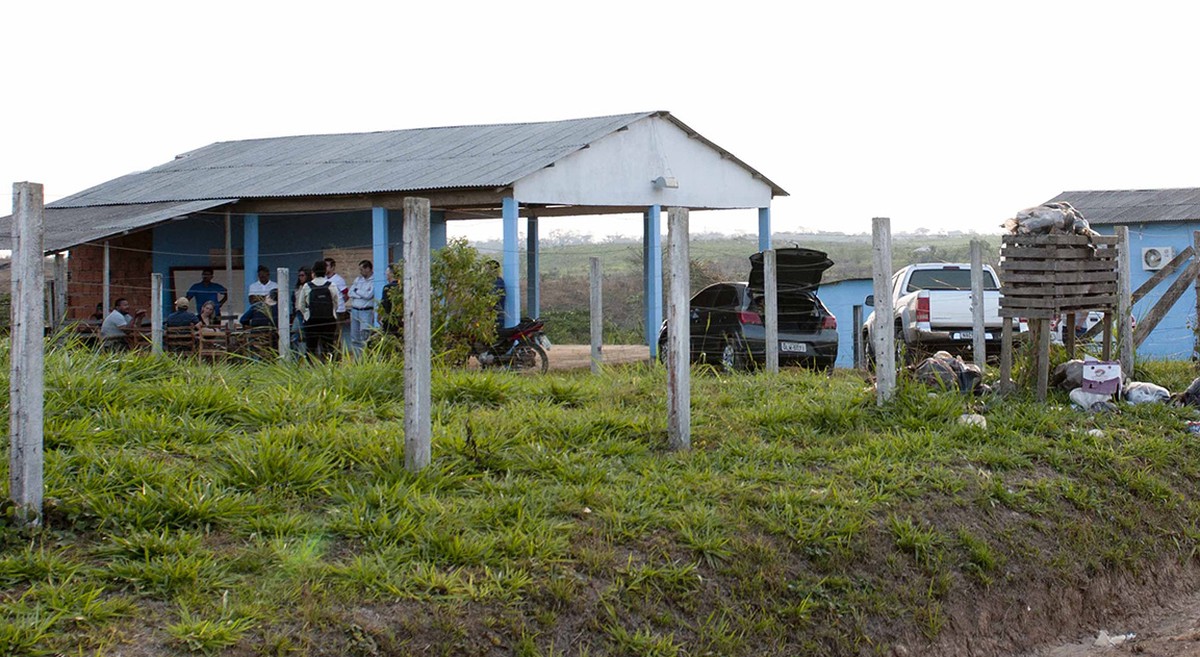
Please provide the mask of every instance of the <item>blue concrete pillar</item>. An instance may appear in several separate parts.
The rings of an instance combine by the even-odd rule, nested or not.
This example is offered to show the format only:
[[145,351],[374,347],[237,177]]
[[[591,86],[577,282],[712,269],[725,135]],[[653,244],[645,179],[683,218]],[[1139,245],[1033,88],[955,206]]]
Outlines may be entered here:
[[758,242],[760,251],[770,250],[771,246],[770,206],[758,208],[759,233],[759,238]]
[[445,215],[445,211],[437,210],[433,210],[430,214],[430,246],[431,250],[439,250],[445,247],[447,242],[447,227]]
[[[243,291],[246,296],[247,306],[248,308],[248,292],[250,285],[257,280],[257,269],[259,265],[259,216],[255,214],[245,214],[243,224],[244,235],[243,246],[244,278],[245,279]],[[230,290],[230,301],[232,301],[232,290]]]
[[389,213],[387,209],[382,207],[372,207],[372,240],[373,250],[372,254],[374,294],[377,301],[382,298],[383,288],[386,283],[386,268],[389,263],[389,254],[388,225]]
[[652,358],[657,356],[657,335],[662,322],[662,276],[661,243],[661,206],[653,205],[644,214],[644,233],[643,244],[644,266],[644,302],[646,338]]
[[527,219],[527,275],[528,279],[527,288],[527,303],[528,315],[535,318],[540,316],[540,286],[539,245],[538,218],[530,215]]
[[515,197],[503,197],[502,202],[503,248],[503,275],[506,292],[505,315],[505,327],[515,326],[520,321],[520,284],[518,230],[519,207]]

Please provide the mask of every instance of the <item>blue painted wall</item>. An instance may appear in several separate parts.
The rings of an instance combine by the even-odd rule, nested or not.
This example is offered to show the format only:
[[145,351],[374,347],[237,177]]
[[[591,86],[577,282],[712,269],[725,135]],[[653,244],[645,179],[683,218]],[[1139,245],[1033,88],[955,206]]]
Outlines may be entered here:
[[[873,279],[850,279],[829,283],[822,283],[818,291],[818,296],[838,320],[839,347],[835,367],[844,368],[853,367],[853,338],[855,330],[853,323],[853,305],[862,305],[866,296],[873,293]],[[870,307],[865,307],[863,313],[864,320],[871,311]]]
[[[1136,352],[1138,357],[1175,360],[1191,358],[1195,339],[1192,328],[1196,321],[1194,288],[1190,286]],[[1192,232],[1200,229],[1200,222],[1173,222],[1165,223],[1129,224],[1131,267],[1131,289],[1135,290],[1155,273],[1142,268],[1142,249],[1146,247],[1173,247],[1176,254],[1192,244]],[[1133,315],[1140,322],[1181,273],[1177,272],[1168,279],[1160,283],[1145,297],[1134,306]],[[1116,234],[1114,226],[1097,226],[1096,231],[1108,235]]]
[[[289,267],[294,285],[296,273],[301,266],[311,266],[328,248],[371,248],[373,243],[371,210],[353,212],[282,215],[259,215],[259,263],[268,267],[273,273],[277,267]],[[210,249],[223,250],[225,245],[224,214],[200,214],[157,226],[153,230],[153,272],[163,273],[167,289],[164,293],[164,312],[169,313],[172,300],[185,291],[170,289],[170,268],[182,266],[196,267],[212,264]],[[393,263],[401,257],[402,212],[388,212],[388,239]],[[236,250],[244,249],[242,216],[233,215],[231,219],[232,247]],[[339,272],[351,282],[357,274],[356,263],[339,263]],[[233,303],[233,308],[240,309],[246,304],[244,299]]]

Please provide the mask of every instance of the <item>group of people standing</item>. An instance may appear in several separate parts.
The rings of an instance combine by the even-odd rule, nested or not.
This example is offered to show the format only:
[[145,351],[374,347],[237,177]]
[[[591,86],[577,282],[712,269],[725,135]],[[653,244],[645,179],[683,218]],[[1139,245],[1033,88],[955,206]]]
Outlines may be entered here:
[[[359,274],[350,285],[336,270],[336,261],[331,257],[314,262],[311,268],[301,267],[296,282],[293,331],[295,346],[316,358],[331,358],[337,353],[339,341],[356,356],[362,353],[370,332],[376,325],[376,306],[373,263],[369,260],[359,261]],[[166,327],[196,326],[217,328],[221,320],[221,307],[229,299],[225,286],[213,281],[214,269],[206,268],[201,271],[201,281],[191,286],[185,295],[175,300],[174,311],[163,320]],[[279,284],[270,279],[270,271],[265,265],[257,268],[257,279],[248,288],[249,306],[237,321],[244,327],[274,327],[279,325],[278,310]],[[129,329],[138,325],[144,317],[145,310],[131,312],[127,299],[119,298],[110,314],[103,317],[100,333],[106,345],[117,347],[123,343]],[[388,287],[395,285],[390,265],[387,270]],[[379,310],[390,308],[385,287],[384,299]],[[198,314],[191,311],[194,303],[199,310]]]

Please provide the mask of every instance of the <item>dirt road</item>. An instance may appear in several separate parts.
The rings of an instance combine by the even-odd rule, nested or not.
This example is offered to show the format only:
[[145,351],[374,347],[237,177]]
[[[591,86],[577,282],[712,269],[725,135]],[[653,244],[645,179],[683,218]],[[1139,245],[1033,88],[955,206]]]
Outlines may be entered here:
[[[590,367],[591,359],[590,345],[559,345],[555,344],[548,353],[550,369],[555,370],[585,369]],[[646,362],[649,358],[649,348],[645,345],[604,345],[601,354],[603,364],[623,364],[639,362]]]

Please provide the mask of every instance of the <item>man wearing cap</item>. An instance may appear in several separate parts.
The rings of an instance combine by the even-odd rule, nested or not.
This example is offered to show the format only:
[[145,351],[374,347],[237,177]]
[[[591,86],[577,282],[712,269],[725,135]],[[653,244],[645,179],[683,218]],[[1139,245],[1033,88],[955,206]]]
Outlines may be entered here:
[[186,327],[198,324],[200,320],[198,316],[190,311],[190,301],[185,297],[180,297],[175,302],[175,311],[165,318],[164,323],[165,327]]
[[257,269],[257,280],[250,285],[248,291],[248,296],[252,299],[257,296],[265,299],[271,294],[272,290],[277,290],[279,285],[275,282],[270,280],[270,271],[266,266],[260,265]]
[[256,328],[261,327],[277,327],[277,300],[278,288],[266,295],[250,295],[251,305],[239,319],[239,323],[244,327]]
[[218,315],[220,313],[221,307],[227,298],[227,289],[222,285],[212,281],[214,270],[210,267],[206,267],[201,271],[202,281],[194,284],[188,290],[185,297],[190,300],[194,300],[197,308],[202,308],[207,301],[213,301]]

